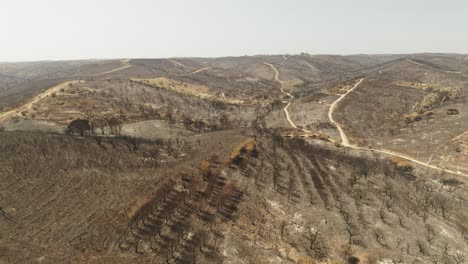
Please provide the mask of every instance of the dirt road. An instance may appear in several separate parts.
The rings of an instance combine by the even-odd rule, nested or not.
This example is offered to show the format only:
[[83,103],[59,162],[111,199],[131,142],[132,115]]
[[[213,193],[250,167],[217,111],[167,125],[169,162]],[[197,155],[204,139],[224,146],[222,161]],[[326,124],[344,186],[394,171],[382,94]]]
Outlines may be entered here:
[[401,158],[435,170],[442,171],[453,174],[468,177],[468,175],[458,171],[454,171],[446,169],[420,161],[416,159],[406,155],[394,151],[382,149],[382,150],[365,148],[350,144],[348,138],[344,132],[342,128],[333,118],[333,113],[336,108],[337,103],[338,103],[343,99],[351,92],[361,84],[364,79],[363,78],[351,89],[341,96],[335,101],[332,104],[329,110],[328,116],[331,122],[336,125],[339,131],[342,142],[342,146],[358,150],[370,151]]
[[[274,65],[270,64],[271,63],[264,62],[264,64],[272,68],[275,73],[275,77],[274,77],[277,82],[281,84],[281,92],[289,97],[288,103],[287,104],[283,109],[284,113],[285,111],[286,118],[291,127],[298,129],[298,128],[292,120],[289,113],[288,109],[291,103],[291,101],[295,98],[289,93],[284,91],[284,86],[285,82],[280,79],[279,76],[279,72]],[[300,129],[305,132],[311,132],[309,131],[304,129]]]
[[42,93],[41,93],[33,98],[32,100],[25,104],[19,107],[6,112],[0,113],[0,121],[2,121],[6,119],[15,115],[17,115],[24,111],[29,110],[33,107],[33,105],[45,98],[52,95],[52,94],[57,92],[61,89],[66,87],[70,84],[78,83],[80,81],[69,81],[57,85],[48,89]]
[[130,64],[129,63],[129,59],[123,59],[119,62],[121,62],[123,66],[115,69],[99,73],[93,74],[90,76],[97,76],[111,73],[115,73],[115,72],[123,70],[134,66]]
[[[80,82],[81,81],[73,80],[75,81],[70,81],[62,83],[50,88],[36,96],[29,102],[21,106],[6,112],[0,113],[0,121],[4,120],[14,115],[20,114],[23,111],[31,109],[33,105],[48,96],[54,93],[59,91],[60,89],[65,87],[69,84]],[[119,62],[121,62],[123,66],[115,69],[104,72],[93,74],[90,76],[97,76],[112,73],[123,70],[134,66],[129,63],[129,59],[123,59]]]
[[320,72],[322,71],[312,65],[308,62],[304,60],[304,63],[311,69],[316,72]]
[[189,66],[188,66],[177,61],[173,59],[165,59],[176,65],[184,68],[194,68]]
[[[425,67],[429,67],[434,68],[433,66],[417,62],[413,60],[408,58],[407,61],[408,61],[416,65]],[[447,73],[451,73],[460,74],[463,72],[456,71],[452,71],[444,70],[436,68],[434,69]]]
[[205,67],[201,68],[192,72],[191,72],[187,74],[180,75],[176,75],[176,76],[181,77],[189,76],[200,72],[205,71],[210,69],[210,67]]
[[342,145],[348,147],[350,146],[349,141],[346,135],[341,127],[333,118],[333,112],[335,109],[337,104],[347,95],[355,89],[361,84],[364,79],[365,78],[362,78],[350,89],[345,93],[341,95],[338,99],[333,102],[329,108],[328,117],[330,119],[331,123],[335,125],[339,131],[342,142]]
[[[445,169],[418,160],[403,154],[397,152],[381,149],[383,150],[365,148],[350,144],[348,138],[345,133],[341,126],[333,119],[333,113],[336,108],[336,105],[342,100],[351,92],[355,90],[364,80],[366,78],[362,78],[349,90],[344,94],[342,95],[330,105],[328,116],[331,122],[336,125],[336,126],[339,131],[342,143],[342,146],[358,150],[363,150],[367,152],[375,152],[383,154],[401,158],[424,166],[430,168],[440,171],[444,171],[451,174],[460,175],[468,177],[468,175],[462,173],[462,172]],[[281,84],[281,92],[289,97],[288,103],[283,109],[285,113],[287,120],[291,127],[296,129],[298,128],[292,120],[289,113],[288,109],[291,103],[294,98],[290,93],[284,91],[284,84],[286,83],[279,78],[279,72],[274,65],[264,62],[264,64],[272,68],[275,73],[275,80]],[[300,129],[304,132],[312,132],[305,129]],[[330,141],[334,142],[333,140]]]
[[461,134],[451,139],[450,141],[455,141],[467,135],[468,135],[468,131],[466,131]]

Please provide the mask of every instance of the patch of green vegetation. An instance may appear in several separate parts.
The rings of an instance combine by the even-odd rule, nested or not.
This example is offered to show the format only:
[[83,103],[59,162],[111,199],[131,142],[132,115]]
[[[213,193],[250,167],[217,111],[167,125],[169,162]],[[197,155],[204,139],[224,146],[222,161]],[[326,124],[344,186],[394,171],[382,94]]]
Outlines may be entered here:
[[433,87],[429,87],[425,89],[431,92],[420,102],[416,103],[413,107],[413,112],[421,113],[427,110],[433,109],[441,105],[445,102],[461,97],[464,94],[460,88],[450,87],[443,87],[437,88]]
[[297,79],[293,80],[291,80],[286,82],[283,89],[287,92],[292,93],[290,94],[295,94],[301,91],[305,86],[305,85],[304,81]]

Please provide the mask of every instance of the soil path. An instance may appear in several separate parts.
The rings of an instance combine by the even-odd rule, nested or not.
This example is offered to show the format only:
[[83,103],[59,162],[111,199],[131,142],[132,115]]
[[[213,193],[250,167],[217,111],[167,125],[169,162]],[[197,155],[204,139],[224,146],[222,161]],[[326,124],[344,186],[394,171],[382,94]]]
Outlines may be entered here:
[[[80,82],[80,81],[76,80],[68,81],[49,88],[45,91],[37,95],[31,100],[25,104],[14,109],[1,113],[0,114],[0,122],[14,115],[17,115],[26,110],[31,109],[33,105],[37,103],[43,99],[57,92],[61,89],[66,87],[67,85]],[[131,67],[134,65],[129,64],[129,59],[123,59],[119,61],[122,63],[122,67],[111,70],[104,72],[93,74],[90,76],[97,76],[112,73],[126,69]]]
[[338,99],[333,102],[329,108],[328,117],[330,119],[331,123],[335,125],[339,131],[342,143],[343,146],[350,147],[349,141],[341,126],[333,119],[333,112],[336,108],[336,105],[351,92],[355,89],[361,84],[364,79],[365,78],[362,78],[350,89],[345,93],[341,95]]
[[204,67],[202,68],[201,68],[187,74],[179,75],[177,75],[175,76],[182,77],[193,75],[197,73],[199,73],[210,69],[210,67]]
[[[404,159],[435,170],[442,171],[453,174],[468,177],[468,175],[463,173],[459,171],[454,171],[446,169],[433,165],[418,160],[403,154],[394,151],[381,149],[382,150],[365,148],[350,144],[348,138],[345,133],[341,126],[333,118],[333,113],[336,108],[337,104],[346,97],[349,93],[353,91],[363,82],[365,78],[362,78],[349,90],[344,94],[343,94],[336,100],[330,105],[328,116],[331,122],[336,125],[336,126],[339,131],[342,143],[342,146],[358,150],[363,150],[367,152],[375,152]],[[287,120],[291,127],[297,129],[297,127],[290,117],[288,109],[291,103],[294,98],[290,93],[284,91],[284,84],[286,83],[279,78],[279,72],[274,65],[264,62],[264,64],[272,68],[275,73],[275,80],[281,84],[281,92],[289,97],[288,103],[283,109],[286,115]],[[307,132],[312,132],[304,129],[301,129],[302,131]]]
[[122,67],[121,67],[111,70],[99,73],[93,74],[90,76],[97,76],[111,73],[115,73],[115,72],[123,70],[135,66],[130,64],[129,63],[129,59],[122,59],[120,62],[122,63]]
[[194,68],[189,66],[188,66],[173,59],[166,59],[169,61],[178,66],[185,68]]
[[[191,72],[186,74],[176,75],[174,76],[181,77],[193,75],[200,72],[205,71],[210,69],[212,67],[204,67],[195,70]],[[178,66],[189,69],[193,69],[195,67],[188,66],[173,59],[165,59],[167,60]]]
[[452,71],[439,69],[427,64],[421,63],[418,62],[408,58],[407,61],[408,61],[416,65],[426,67],[430,67],[435,69],[446,73],[451,73],[460,74],[463,72],[457,71]]
[[21,106],[6,112],[0,113],[0,121],[4,120],[14,115],[17,115],[24,111],[29,110],[33,107],[33,105],[45,98],[52,95],[52,94],[57,92],[61,89],[66,87],[70,84],[74,84],[80,82],[78,81],[70,81],[62,83],[50,88],[34,97],[34,98],[25,104]]
[[[274,77],[277,82],[281,84],[281,92],[286,95],[289,99],[287,104],[283,109],[284,113],[285,111],[286,118],[291,127],[298,129],[298,128],[294,122],[292,120],[289,113],[288,109],[291,103],[294,98],[289,92],[284,91],[284,86],[285,82],[280,79],[279,76],[279,72],[274,65],[270,64],[271,63],[264,62],[264,64],[272,68],[275,73],[275,77]],[[304,132],[311,132],[311,131],[304,129],[300,129]]]
[[364,79],[363,78],[351,89],[341,96],[334,102],[332,104],[329,110],[328,116],[331,122],[336,125],[340,133],[341,138],[343,146],[354,149],[360,150],[371,151],[380,153],[400,158],[416,163],[420,165],[440,171],[442,171],[453,174],[468,177],[468,175],[461,172],[457,171],[450,170],[433,165],[429,164],[430,163],[423,162],[411,157],[404,154],[389,150],[381,149],[382,150],[377,149],[373,149],[361,147],[354,145],[350,144],[348,138],[344,132],[342,128],[333,118],[333,113],[336,108],[337,103],[338,103],[343,99],[351,92],[361,84]]

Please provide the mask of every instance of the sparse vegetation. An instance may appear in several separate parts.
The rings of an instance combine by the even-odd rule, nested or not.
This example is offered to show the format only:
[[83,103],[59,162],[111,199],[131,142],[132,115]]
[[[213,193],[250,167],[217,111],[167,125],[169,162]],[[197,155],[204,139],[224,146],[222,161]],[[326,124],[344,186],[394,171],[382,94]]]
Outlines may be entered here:
[[[54,76],[62,81],[81,79],[51,90],[46,82],[39,86],[40,74],[31,74],[31,82],[38,82],[37,87],[12,84],[19,96],[10,103],[2,102],[12,96],[0,88],[0,106],[9,105],[0,115],[0,181],[5,186],[0,193],[0,262],[107,263],[331,263],[465,263],[467,228],[466,179],[448,171],[464,171],[465,145],[464,128],[464,80],[427,67],[419,67],[396,56],[314,56],[298,55],[207,59],[187,58],[145,60],[130,60],[123,70],[121,61],[79,62],[79,74],[74,66]],[[385,148],[443,168],[440,172],[385,153]],[[358,82],[363,76],[366,80],[346,96],[335,109],[336,125],[328,119],[329,106]],[[362,147],[356,150],[341,142],[338,126],[348,135],[349,143]],[[274,71],[262,62],[274,64],[283,83],[275,80]],[[457,109],[458,114],[448,115],[448,110]],[[295,125],[285,120],[287,112]],[[40,91],[46,96],[33,97]],[[20,101],[27,104],[16,109]],[[281,92],[280,86],[293,97]]]
[[418,112],[422,112],[436,108],[450,100],[453,100],[462,96],[464,94],[460,88],[448,87],[440,87],[436,88],[432,87],[427,87],[425,90],[429,91],[429,94],[420,102],[416,103],[413,107],[413,111]]

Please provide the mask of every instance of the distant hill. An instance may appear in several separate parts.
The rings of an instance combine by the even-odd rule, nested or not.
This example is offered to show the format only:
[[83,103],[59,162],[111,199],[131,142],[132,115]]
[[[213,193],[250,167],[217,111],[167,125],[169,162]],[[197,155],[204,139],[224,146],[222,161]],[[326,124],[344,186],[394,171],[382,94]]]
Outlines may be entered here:
[[212,58],[172,58],[0,63],[0,250],[0,263],[381,263],[466,263],[468,248],[468,164],[468,56],[457,54],[422,54],[403,55],[271,55]]

